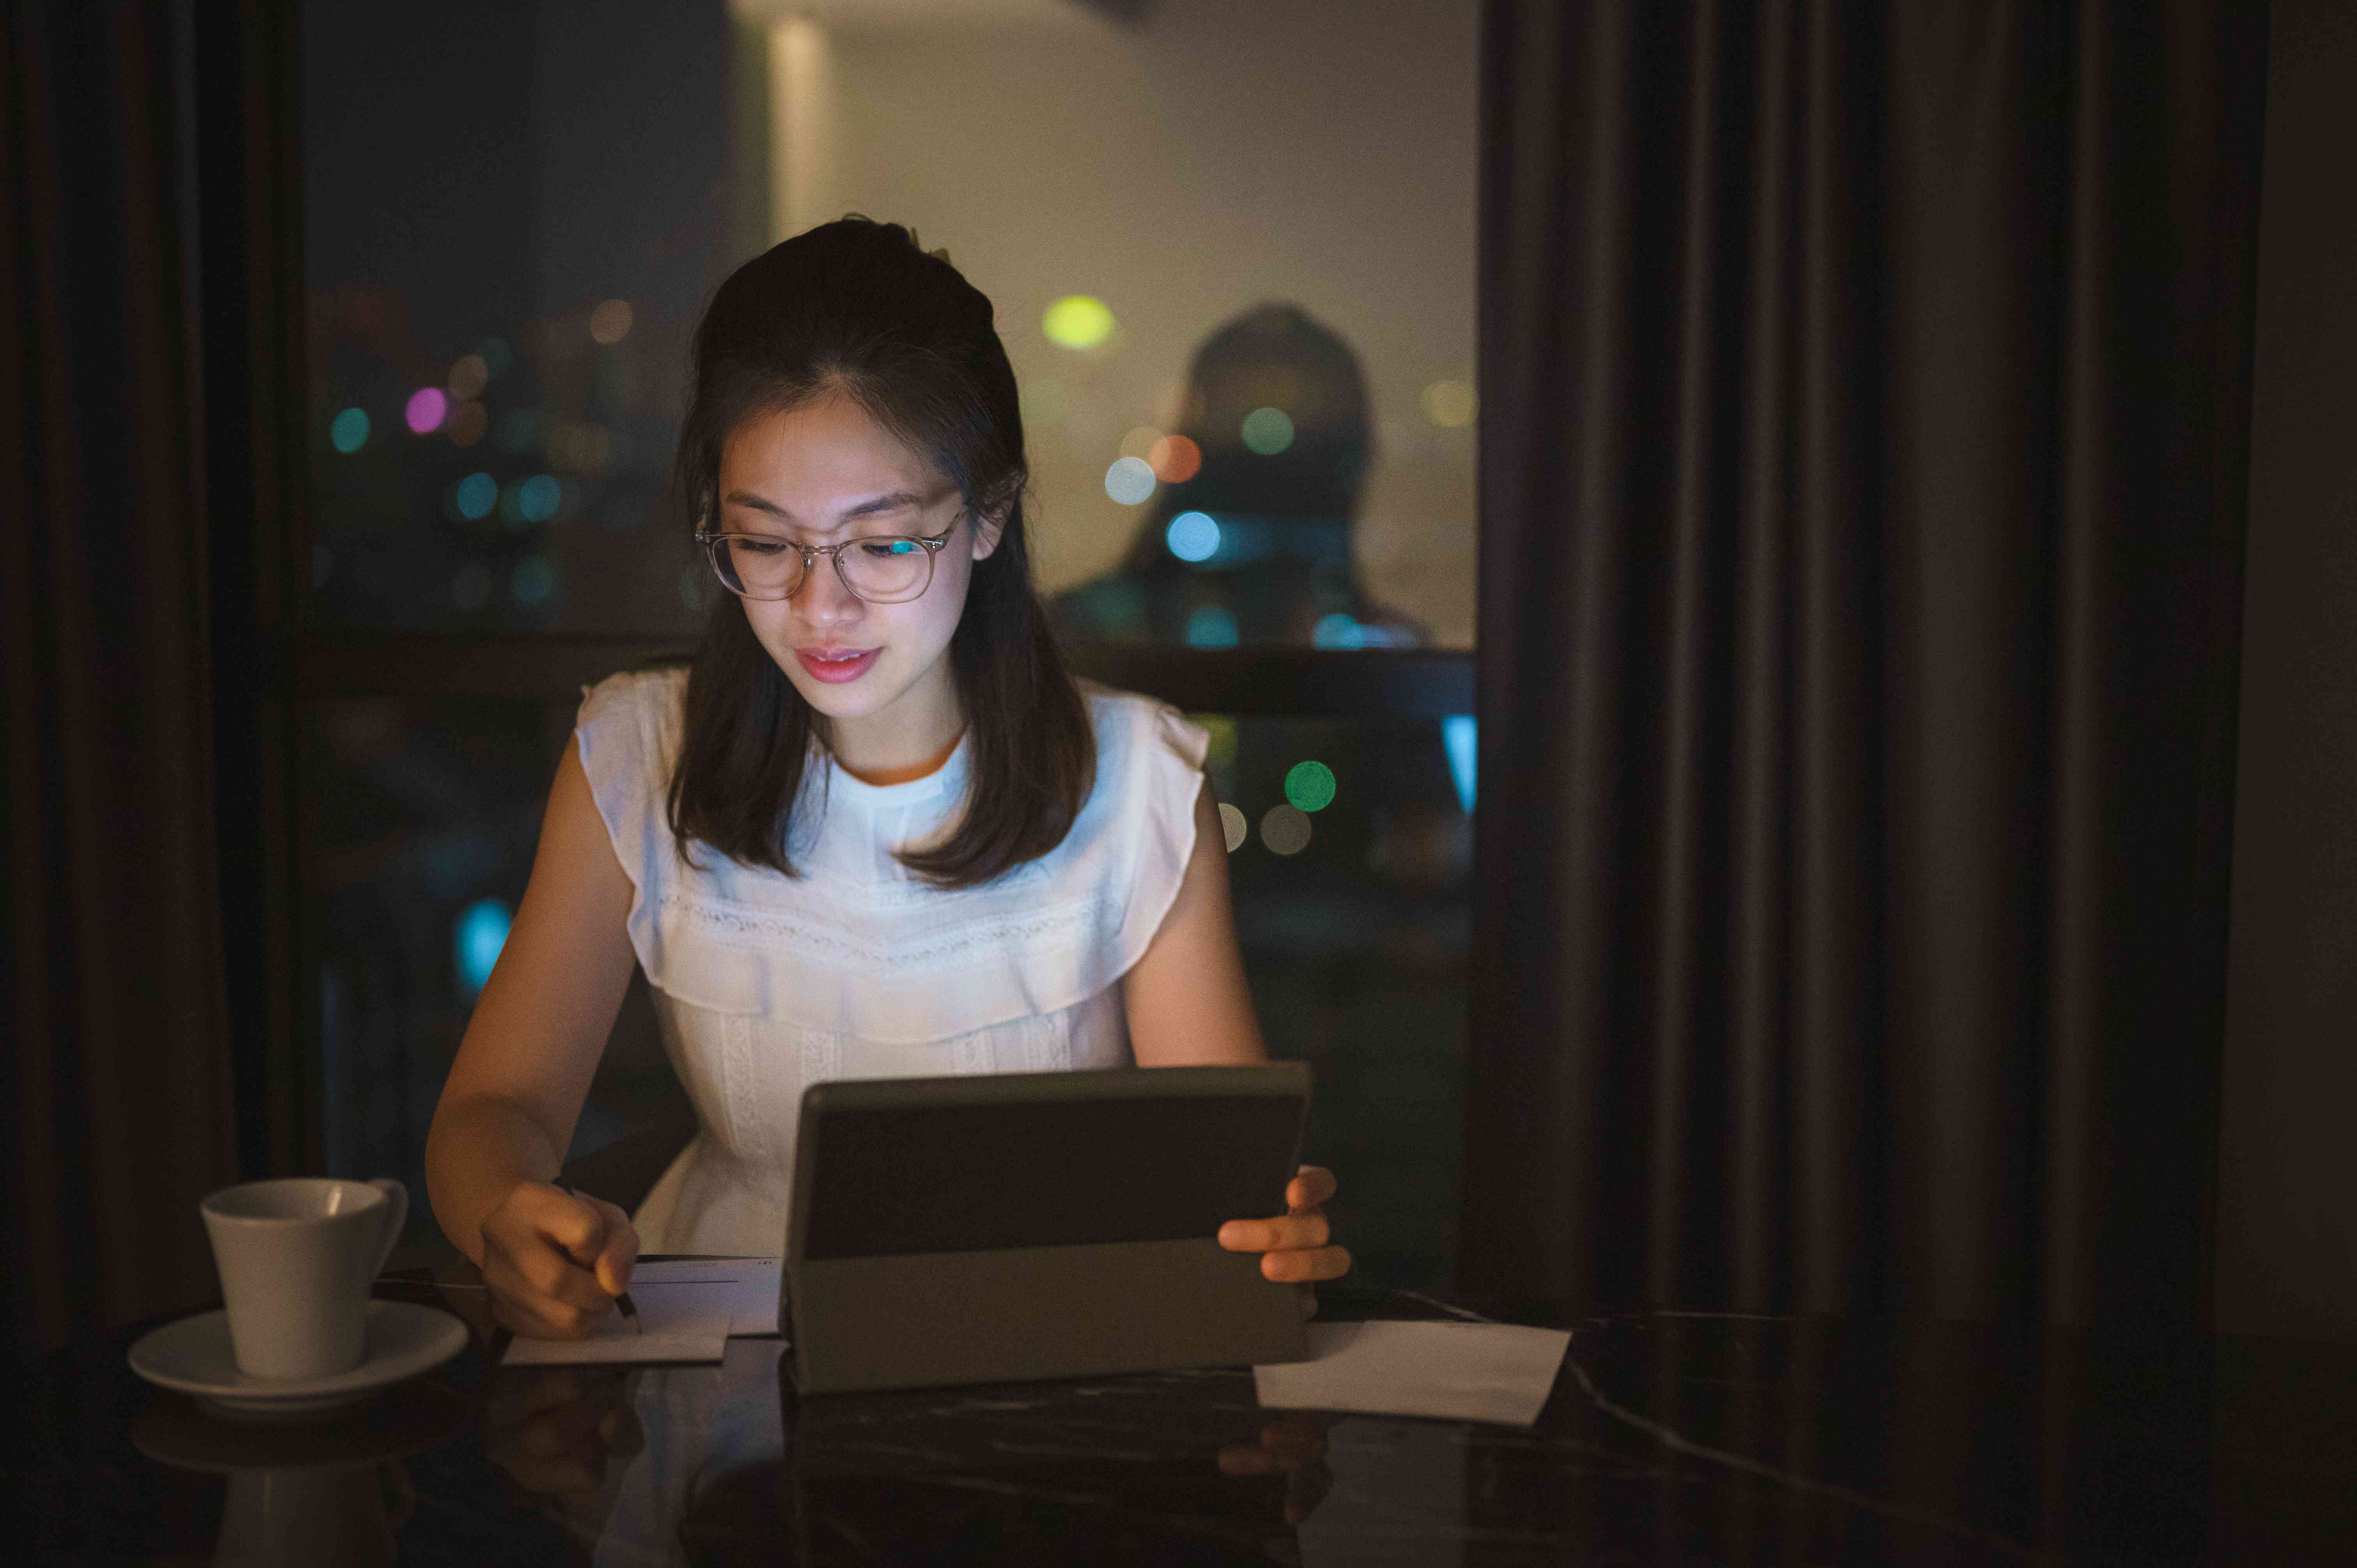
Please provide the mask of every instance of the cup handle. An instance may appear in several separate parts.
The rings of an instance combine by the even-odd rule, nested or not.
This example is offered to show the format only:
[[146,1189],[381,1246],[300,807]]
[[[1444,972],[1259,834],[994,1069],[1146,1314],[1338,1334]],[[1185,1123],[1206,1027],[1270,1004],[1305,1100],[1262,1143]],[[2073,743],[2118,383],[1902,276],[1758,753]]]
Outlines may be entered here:
[[363,1283],[363,1289],[369,1288],[381,1273],[404,1232],[409,1207],[409,1197],[404,1185],[395,1178],[376,1178],[368,1183],[383,1193],[387,1200],[381,1240]]

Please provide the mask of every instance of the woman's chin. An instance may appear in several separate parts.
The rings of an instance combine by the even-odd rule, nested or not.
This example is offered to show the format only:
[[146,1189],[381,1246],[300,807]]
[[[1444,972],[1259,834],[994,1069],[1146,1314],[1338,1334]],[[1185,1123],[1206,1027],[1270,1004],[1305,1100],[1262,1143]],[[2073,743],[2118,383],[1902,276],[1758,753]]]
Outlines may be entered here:
[[867,716],[888,704],[890,696],[880,679],[881,660],[853,681],[831,682],[819,681],[793,664],[781,665],[791,684],[814,713],[834,720],[855,720]]

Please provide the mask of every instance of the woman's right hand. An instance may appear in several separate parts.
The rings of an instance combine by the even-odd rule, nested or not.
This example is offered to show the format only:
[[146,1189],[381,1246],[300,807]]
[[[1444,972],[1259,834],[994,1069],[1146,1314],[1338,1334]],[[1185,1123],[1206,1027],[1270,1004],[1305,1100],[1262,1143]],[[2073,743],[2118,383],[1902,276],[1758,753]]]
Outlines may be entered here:
[[516,1185],[481,1223],[481,1275],[490,1294],[494,1319],[522,1337],[565,1339],[586,1337],[614,1308],[614,1298],[627,1289],[639,1251],[638,1238],[626,1213],[614,1204],[536,1181]]

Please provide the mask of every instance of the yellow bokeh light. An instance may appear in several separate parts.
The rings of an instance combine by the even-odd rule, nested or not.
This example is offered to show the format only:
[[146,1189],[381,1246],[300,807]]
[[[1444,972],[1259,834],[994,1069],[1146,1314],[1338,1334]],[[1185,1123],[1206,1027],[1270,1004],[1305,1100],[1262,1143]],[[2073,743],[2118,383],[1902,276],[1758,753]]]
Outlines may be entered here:
[[1427,416],[1434,424],[1446,428],[1463,428],[1472,423],[1478,412],[1478,399],[1474,387],[1463,381],[1446,379],[1433,381],[1423,390],[1421,401]]
[[1076,295],[1060,297],[1048,307],[1042,317],[1042,331],[1051,342],[1073,350],[1088,350],[1103,346],[1112,335],[1115,325],[1114,314],[1103,302],[1091,295]]
[[590,334],[598,344],[607,345],[618,344],[629,334],[633,323],[633,311],[628,302],[618,298],[604,301],[590,313]]
[[453,397],[463,403],[479,396],[488,383],[490,373],[487,362],[481,355],[470,354],[462,357],[454,362],[447,379],[447,387]]
[[1125,457],[1134,457],[1151,462],[1151,454],[1157,443],[1163,439],[1162,432],[1141,424],[1129,430],[1119,444],[1118,455]]
[[454,445],[462,447],[469,446],[481,439],[488,431],[489,424],[487,412],[481,402],[470,400],[460,403],[449,417],[446,429]]

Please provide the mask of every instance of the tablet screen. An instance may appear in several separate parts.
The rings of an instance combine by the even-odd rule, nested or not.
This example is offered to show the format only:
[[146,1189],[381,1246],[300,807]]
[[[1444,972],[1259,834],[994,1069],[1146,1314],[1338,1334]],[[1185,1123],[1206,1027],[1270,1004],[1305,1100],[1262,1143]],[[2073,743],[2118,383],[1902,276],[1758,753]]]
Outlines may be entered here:
[[817,1260],[1211,1238],[1227,1219],[1268,1217],[1282,1211],[1284,1187],[1295,1166],[1305,1102],[1288,1095],[1203,1095],[1021,1103],[837,1108],[815,1117],[803,1134],[817,1133],[802,1258]]

